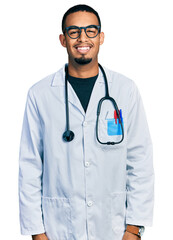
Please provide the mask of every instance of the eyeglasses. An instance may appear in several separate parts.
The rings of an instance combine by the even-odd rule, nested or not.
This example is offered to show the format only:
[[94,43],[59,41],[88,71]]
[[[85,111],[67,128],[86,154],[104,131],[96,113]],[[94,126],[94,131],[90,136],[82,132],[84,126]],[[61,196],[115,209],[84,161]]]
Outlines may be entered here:
[[65,30],[66,30],[69,37],[73,39],[78,39],[76,38],[80,37],[81,33],[81,30],[84,29],[85,31],[85,35],[86,33],[87,37],[91,38],[95,38],[98,34],[99,32],[100,34],[100,26],[96,25],[91,25],[84,27],[72,26],[66,27]]

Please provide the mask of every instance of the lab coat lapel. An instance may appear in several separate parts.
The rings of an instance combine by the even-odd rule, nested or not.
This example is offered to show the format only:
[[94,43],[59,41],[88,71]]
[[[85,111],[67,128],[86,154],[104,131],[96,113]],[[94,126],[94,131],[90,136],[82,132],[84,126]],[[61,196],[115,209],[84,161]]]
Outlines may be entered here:
[[68,100],[74,107],[78,108],[78,109],[85,117],[85,112],[82,105],[81,104],[81,103],[78,97],[70,83],[68,81]]
[[[52,81],[51,84],[52,87],[58,87],[58,89],[57,91],[59,95],[61,100],[64,104],[66,103],[65,100],[65,64],[60,70],[56,72]],[[73,88],[69,82],[67,82],[68,92],[68,102],[72,104],[74,107],[78,108],[78,109],[85,117],[85,113],[83,108]],[[69,112],[70,110],[70,105],[69,107]]]
[[87,109],[86,114],[86,119],[87,121],[91,120],[91,118],[95,117],[97,110],[98,103],[101,98],[105,96],[105,88],[103,75],[100,69],[99,70],[99,74],[97,79],[94,85],[90,98]]

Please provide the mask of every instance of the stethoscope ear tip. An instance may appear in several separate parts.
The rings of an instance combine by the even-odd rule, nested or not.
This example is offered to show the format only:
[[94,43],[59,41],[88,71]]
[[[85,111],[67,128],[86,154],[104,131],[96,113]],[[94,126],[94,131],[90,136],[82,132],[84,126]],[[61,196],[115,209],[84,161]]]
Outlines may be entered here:
[[63,140],[67,142],[69,142],[73,140],[75,135],[73,134],[75,133],[69,130],[68,130],[64,132],[63,136]]

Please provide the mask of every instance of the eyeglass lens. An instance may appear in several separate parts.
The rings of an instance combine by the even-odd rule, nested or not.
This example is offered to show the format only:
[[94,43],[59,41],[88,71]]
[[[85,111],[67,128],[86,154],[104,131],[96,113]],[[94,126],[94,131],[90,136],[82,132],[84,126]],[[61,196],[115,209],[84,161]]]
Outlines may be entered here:
[[[86,34],[89,38],[93,38],[97,36],[98,32],[98,28],[93,26],[89,27],[87,27],[86,30]],[[68,34],[71,38],[75,38],[74,39],[79,37],[80,35],[80,28],[76,27],[72,27],[68,29]]]

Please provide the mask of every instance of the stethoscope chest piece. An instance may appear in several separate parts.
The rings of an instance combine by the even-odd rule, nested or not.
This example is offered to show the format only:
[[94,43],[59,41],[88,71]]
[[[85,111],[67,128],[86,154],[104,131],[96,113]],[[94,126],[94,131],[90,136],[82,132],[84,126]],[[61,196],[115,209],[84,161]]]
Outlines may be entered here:
[[68,130],[64,132],[63,136],[63,140],[67,142],[69,142],[73,140],[75,135],[74,135],[73,131]]

